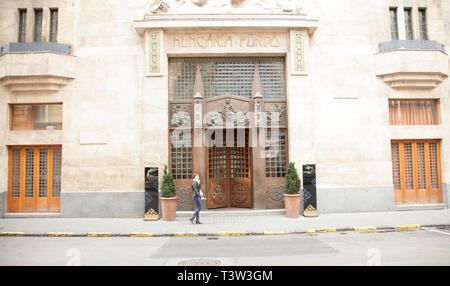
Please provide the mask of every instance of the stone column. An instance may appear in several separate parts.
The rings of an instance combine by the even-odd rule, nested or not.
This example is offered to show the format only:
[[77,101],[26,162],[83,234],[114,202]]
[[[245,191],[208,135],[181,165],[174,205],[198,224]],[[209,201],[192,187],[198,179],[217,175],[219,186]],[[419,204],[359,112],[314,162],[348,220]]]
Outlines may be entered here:
[[[193,128],[193,145],[192,154],[193,164],[192,168],[193,172],[199,174],[200,178],[202,182],[202,191],[206,197],[206,170],[205,151],[205,147],[203,141],[203,99],[204,93],[201,76],[200,65],[197,65],[193,94],[193,121],[194,119]],[[206,200],[202,200],[202,208],[206,209]]]
[[259,140],[259,136],[265,136],[263,126],[262,112],[263,98],[263,93],[259,76],[258,65],[256,65],[255,68],[252,90],[252,106],[254,119],[249,122],[254,122],[250,125],[251,129],[250,136],[250,142],[252,149],[252,160],[253,192],[253,205],[254,209],[265,209],[265,160],[262,155],[264,151],[264,146],[261,146],[261,140]]

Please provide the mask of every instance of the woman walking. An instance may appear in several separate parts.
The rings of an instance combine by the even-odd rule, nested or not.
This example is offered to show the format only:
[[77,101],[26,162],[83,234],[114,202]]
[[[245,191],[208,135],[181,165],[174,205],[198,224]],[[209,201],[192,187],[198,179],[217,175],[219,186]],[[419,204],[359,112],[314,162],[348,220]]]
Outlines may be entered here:
[[190,219],[191,223],[194,223],[194,218],[196,224],[202,224],[199,220],[199,215],[201,208],[201,203],[200,199],[204,196],[203,195],[201,191],[201,184],[200,179],[198,174],[194,173],[193,175],[192,190],[193,194],[192,198],[194,202],[195,206],[195,211],[193,215]]

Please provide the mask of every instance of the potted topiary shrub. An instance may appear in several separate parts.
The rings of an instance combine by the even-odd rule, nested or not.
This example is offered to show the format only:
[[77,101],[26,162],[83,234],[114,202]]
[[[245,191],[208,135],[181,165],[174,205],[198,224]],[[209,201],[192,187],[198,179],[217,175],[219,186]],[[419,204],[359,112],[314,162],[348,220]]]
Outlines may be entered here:
[[171,172],[167,172],[167,167],[165,165],[163,178],[161,186],[161,199],[162,219],[165,221],[171,221],[175,220],[178,197],[176,194],[176,188],[174,179]]
[[301,194],[300,191],[301,182],[296,168],[293,162],[289,162],[287,170],[285,180],[285,192],[284,196],[285,208],[286,216],[290,218],[295,218],[299,217],[300,211]]

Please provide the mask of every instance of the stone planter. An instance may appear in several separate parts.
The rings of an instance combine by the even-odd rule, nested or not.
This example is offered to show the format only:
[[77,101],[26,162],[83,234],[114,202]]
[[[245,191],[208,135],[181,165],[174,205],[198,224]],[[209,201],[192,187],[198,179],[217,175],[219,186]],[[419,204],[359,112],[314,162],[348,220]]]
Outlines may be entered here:
[[295,218],[299,217],[300,213],[300,211],[301,193],[297,194],[284,194],[285,212],[287,217],[290,218]]
[[176,212],[177,206],[178,196],[174,197],[168,197],[170,198],[163,197],[160,198],[161,202],[161,204],[162,220],[167,221],[171,221],[175,220],[176,216]]

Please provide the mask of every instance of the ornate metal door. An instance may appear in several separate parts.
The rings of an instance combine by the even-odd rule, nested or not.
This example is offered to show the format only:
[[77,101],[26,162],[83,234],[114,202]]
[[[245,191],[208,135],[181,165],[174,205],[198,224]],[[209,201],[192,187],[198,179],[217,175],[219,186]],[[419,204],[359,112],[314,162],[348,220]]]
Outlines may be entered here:
[[208,208],[230,207],[237,207],[250,208],[252,204],[251,173],[251,155],[248,142],[248,130],[245,130],[245,140],[243,144],[238,144],[240,136],[235,128],[233,134],[234,139],[227,143],[226,133],[223,137],[223,146],[213,146],[208,148],[207,154],[208,158],[207,163],[207,204]]

